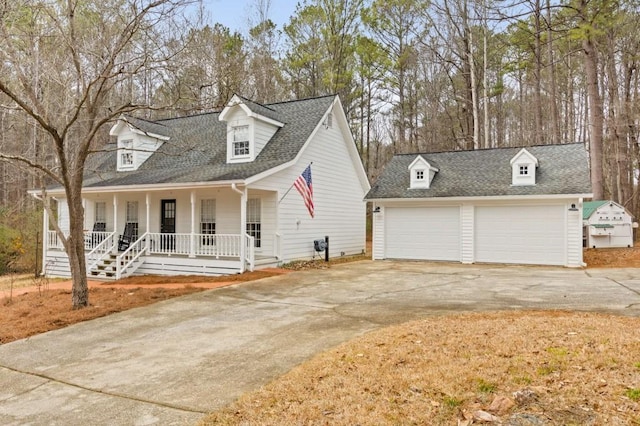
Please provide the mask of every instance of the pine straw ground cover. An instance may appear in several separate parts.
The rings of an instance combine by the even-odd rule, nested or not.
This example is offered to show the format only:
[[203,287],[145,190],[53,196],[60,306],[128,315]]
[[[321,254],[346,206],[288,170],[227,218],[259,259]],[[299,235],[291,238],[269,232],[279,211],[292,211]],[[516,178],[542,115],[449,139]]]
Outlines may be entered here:
[[640,418],[640,319],[588,313],[550,312],[530,311],[456,315],[429,318],[372,332],[317,356],[257,392],[243,396],[231,406],[208,417],[201,425],[235,424],[248,425],[284,424],[293,425],[376,425],[382,424],[459,425],[486,423],[509,425],[639,425]]
[[[54,280],[40,281],[27,274],[21,275],[0,277],[0,289],[8,296],[0,301],[0,345],[9,342],[67,326],[72,324],[147,305],[160,301],[204,290],[190,285],[190,283],[213,282],[229,282],[233,283],[254,280],[279,274],[277,272],[263,271],[255,271],[244,274],[222,277],[183,276],[174,277],[156,276],[132,277],[114,282],[106,282],[105,284],[116,284],[125,288],[89,288],[89,307],[77,310],[72,309],[70,290],[48,290],[48,283],[65,280]],[[24,287],[37,285],[41,284],[39,291],[27,293],[20,290]],[[182,284],[176,288],[155,288],[151,285],[166,284]]]
[[114,313],[203,290],[204,289],[187,286],[173,289],[133,287],[129,288],[90,288],[89,293],[90,307],[74,310],[72,306],[70,290],[44,290],[40,293],[36,292],[20,294],[18,289],[13,297],[0,300],[0,344],[6,343],[48,331],[62,328],[72,324],[108,315]]

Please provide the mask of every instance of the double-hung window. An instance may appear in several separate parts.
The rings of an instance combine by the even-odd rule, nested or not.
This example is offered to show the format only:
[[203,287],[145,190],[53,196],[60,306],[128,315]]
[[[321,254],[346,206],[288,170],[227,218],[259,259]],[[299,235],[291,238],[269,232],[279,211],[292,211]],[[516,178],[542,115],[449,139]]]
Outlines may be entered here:
[[247,200],[247,213],[246,231],[248,235],[254,237],[254,245],[257,249],[261,247],[261,200],[258,198],[251,198]]
[[135,241],[138,239],[139,224],[138,207],[138,201],[128,201],[126,205],[126,226],[130,227],[132,240]]
[[200,232],[202,235],[202,245],[214,245],[215,241],[214,235],[216,232],[216,199],[201,199],[200,220]]
[[134,166],[133,139],[121,140],[120,157],[119,155],[120,161],[120,166],[125,168]]
[[95,204],[94,227],[94,231],[102,231],[102,232],[106,231],[106,202],[96,202]]
[[245,157],[250,155],[249,136],[249,125],[242,125],[240,126],[234,126],[232,129],[233,134],[232,147],[233,157]]

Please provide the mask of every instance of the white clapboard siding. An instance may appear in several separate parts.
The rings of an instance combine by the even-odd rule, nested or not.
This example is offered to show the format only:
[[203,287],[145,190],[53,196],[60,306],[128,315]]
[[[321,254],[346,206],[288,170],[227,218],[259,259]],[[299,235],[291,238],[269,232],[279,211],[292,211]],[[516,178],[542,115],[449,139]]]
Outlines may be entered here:
[[254,120],[254,135],[253,133],[254,141],[255,157],[257,157],[267,143],[269,141],[279,128],[278,126],[258,120]]
[[51,250],[46,252],[46,258],[44,268],[44,273],[49,277],[59,277],[66,278],[71,277],[70,266],[66,253],[63,251],[55,251]]
[[166,275],[199,275],[216,276],[234,274],[239,273],[240,266],[240,262],[236,260],[214,260],[206,258],[196,258],[157,256],[146,256],[142,265],[136,271],[133,275],[145,275],[149,274]]
[[383,206],[376,205],[374,207],[372,215],[372,260],[385,259],[384,246],[385,242],[384,238],[385,234],[385,218],[386,208]]
[[70,231],[70,217],[68,204],[66,199],[60,198],[58,201],[58,225],[63,233],[66,235],[68,235]]
[[[257,182],[257,186],[264,188],[277,188],[280,199],[277,206],[279,213],[278,229],[282,240],[282,261],[286,262],[298,259],[306,259],[318,256],[313,247],[313,240],[330,236],[330,257],[362,253],[365,248],[365,203],[363,199],[368,188],[363,188],[355,167],[360,167],[359,158],[354,159],[346,144],[354,142],[340,132],[348,132],[334,113],[334,118],[331,128],[320,125],[317,132],[304,151],[295,165]],[[311,218],[300,195],[292,185],[297,178],[311,162],[315,210],[315,217]]]

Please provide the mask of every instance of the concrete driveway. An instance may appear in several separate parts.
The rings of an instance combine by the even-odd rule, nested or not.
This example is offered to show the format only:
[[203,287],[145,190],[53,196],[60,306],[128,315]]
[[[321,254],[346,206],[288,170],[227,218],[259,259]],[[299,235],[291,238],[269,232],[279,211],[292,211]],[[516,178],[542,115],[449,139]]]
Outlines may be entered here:
[[573,270],[558,268],[505,266],[474,266],[412,262],[367,261],[336,266],[326,270],[304,271],[191,295],[124,312],[0,346],[0,425],[171,425],[194,424],[208,412],[224,406],[243,393],[261,386],[317,353],[373,329],[426,316],[473,311],[513,309],[564,309],[607,312],[624,315],[640,316],[640,269]]

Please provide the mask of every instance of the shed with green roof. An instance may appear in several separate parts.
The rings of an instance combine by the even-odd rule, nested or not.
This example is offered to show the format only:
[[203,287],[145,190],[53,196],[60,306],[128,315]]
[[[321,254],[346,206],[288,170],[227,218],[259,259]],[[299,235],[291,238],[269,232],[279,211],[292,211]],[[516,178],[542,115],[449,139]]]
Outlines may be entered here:
[[583,230],[584,246],[592,248],[619,247],[633,247],[633,228],[638,225],[633,222],[633,218],[629,212],[621,205],[611,200],[600,200],[596,201],[584,202],[583,207]]

